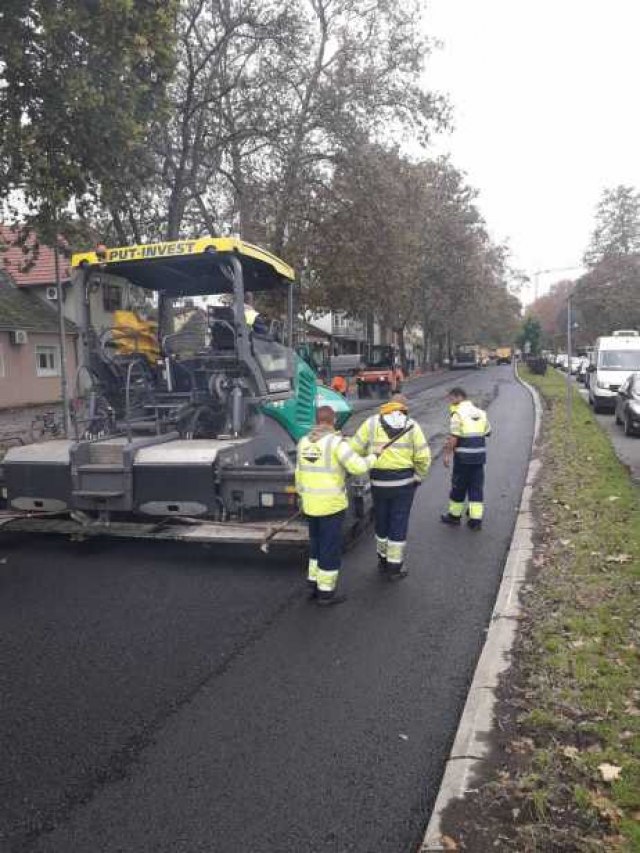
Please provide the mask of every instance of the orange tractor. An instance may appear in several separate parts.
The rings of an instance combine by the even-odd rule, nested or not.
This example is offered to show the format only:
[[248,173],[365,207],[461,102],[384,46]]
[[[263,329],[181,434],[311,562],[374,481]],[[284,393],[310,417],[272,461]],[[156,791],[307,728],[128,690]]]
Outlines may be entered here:
[[369,352],[365,359],[364,367],[358,373],[356,377],[358,398],[364,398],[375,396],[386,398],[392,394],[401,391],[404,377],[399,361],[397,350],[393,345],[378,345],[369,347]]

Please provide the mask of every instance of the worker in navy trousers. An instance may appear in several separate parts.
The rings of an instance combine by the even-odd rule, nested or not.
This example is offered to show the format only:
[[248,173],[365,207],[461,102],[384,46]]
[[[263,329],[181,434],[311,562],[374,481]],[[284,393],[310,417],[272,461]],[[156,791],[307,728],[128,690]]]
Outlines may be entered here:
[[484,477],[486,458],[486,438],[490,435],[491,429],[486,413],[474,405],[467,397],[465,390],[456,386],[448,394],[450,414],[450,432],[444,447],[443,459],[445,467],[449,467],[453,457],[453,466],[450,497],[448,511],[441,516],[442,523],[454,526],[460,526],[466,502],[468,511],[468,527],[475,531],[481,530],[484,511]]

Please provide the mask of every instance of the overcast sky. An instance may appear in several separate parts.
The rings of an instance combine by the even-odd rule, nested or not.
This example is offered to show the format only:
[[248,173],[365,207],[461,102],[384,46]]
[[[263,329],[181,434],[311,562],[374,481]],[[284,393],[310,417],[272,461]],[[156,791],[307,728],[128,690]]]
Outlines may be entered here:
[[[455,165],[467,172],[469,182],[481,191],[480,206],[495,239],[509,239],[515,264],[531,276],[535,270],[579,265],[592,228],[594,209],[603,188],[623,183],[640,186],[640,0],[427,0],[427,30],[445,43],[428,62],[427,85],[448,93],[454,109],[454,132],[437,142],[437,150],[450,152]],[[563,275],[540,276],[540,291]],[[531,294],[520,294],[528,302]]]

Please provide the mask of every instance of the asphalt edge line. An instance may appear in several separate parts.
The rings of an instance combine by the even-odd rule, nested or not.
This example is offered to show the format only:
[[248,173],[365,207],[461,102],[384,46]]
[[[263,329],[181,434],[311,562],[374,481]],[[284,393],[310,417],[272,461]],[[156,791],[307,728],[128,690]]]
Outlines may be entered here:
[[537,455],[542,417],[542,408],[538,391],[519,376],[516,363],[514,370],[516,380],[530,392],[534,406],[534,428],[530,458],[512,537],[484,645],[478,661],[431,815],[418,853],[432,853],[449,849],[444,845],[441,824],[443,812],[454,799],[461,799],[471,788],[472,782],[489,753],[489,738],[495,722],[496,691],[500,675],[511,665],[510,653],[515,640],[520,612],[519,594],[526,581],[528,566],[533,553],[531,501],[533,486],[542,465]]

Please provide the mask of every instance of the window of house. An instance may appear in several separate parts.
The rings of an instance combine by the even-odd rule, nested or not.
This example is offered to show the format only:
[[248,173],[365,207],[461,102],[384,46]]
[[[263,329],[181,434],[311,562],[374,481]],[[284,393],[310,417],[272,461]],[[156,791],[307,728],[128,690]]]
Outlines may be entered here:
[[2,344],[0,344],[0,379],[6,378],[6,365],[4,351]]
[[37,345],[35,349],[36,361],[36,373],[38,377],[55,377],[60,375],[60,353],[59,346],[55,345]]
[[105,311],[109,312],[113,312],[117,310],[121,310],[123,306],[123,289],[119,285],[107,284],[103,284],[103,306]]

